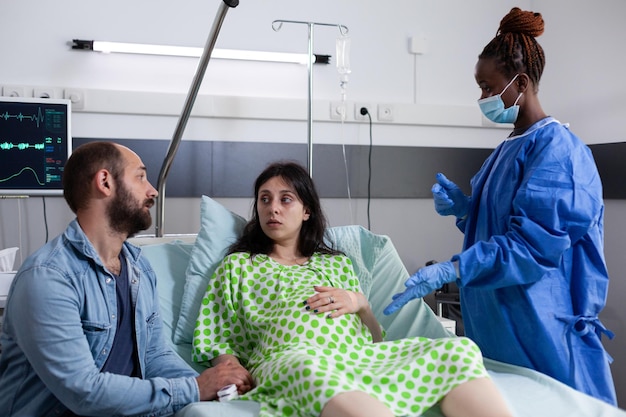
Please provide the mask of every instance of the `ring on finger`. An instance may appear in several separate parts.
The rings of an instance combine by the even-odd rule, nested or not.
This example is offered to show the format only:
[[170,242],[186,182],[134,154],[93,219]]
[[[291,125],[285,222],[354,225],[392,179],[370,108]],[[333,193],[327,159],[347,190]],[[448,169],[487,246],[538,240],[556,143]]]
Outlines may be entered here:
[[331,296],[329,296],[328,299],[329,299],[329,303],[331,303],[331,304],[335,302],[334,298]]

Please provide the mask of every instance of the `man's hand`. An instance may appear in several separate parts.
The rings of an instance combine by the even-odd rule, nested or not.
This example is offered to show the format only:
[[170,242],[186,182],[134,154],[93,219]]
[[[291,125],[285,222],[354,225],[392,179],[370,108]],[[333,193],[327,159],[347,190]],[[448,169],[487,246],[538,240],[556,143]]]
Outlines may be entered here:
[[196,379],[199,387],[201,401],[213,400],[217,399],[217,391],[229,384],[236,384],[239,394],[243,394],[251,390],[254,386],[254,380],[250,374],[239,362],[234,356],[228,355],[222,355],[228,357],[218,361],[218,363],[202,372]]

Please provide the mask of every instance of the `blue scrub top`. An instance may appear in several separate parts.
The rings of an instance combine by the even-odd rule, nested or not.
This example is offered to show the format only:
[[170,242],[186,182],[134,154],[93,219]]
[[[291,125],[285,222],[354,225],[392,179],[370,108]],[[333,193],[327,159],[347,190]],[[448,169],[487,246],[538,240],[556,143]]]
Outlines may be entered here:
[[600,341],[601,333],[613,336],[599,321],[598,314],[605,305],[608,287],[608,275],[603,252],[603,205],[601,181],[590,149],[564,125],[549,117],[536,123],[521,135],[510,137],[495,149],[472,180],[471,204],[468,217],[456,223],[465,235],[463,252],[452,259],[459,261],[461,303],[466,335],[478,344],[485,357],[534,369],[551,376],[574,388],[612,404],[616,404],[615,390],[609,367],[610,359]]

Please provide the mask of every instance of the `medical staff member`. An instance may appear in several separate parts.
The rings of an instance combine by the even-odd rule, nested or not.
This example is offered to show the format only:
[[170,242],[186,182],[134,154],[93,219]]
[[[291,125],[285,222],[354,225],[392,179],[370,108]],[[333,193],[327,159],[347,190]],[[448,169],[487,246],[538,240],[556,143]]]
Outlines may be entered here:
[[609,365],[611,360],[601,344],[601,335],[614,336],[600,322],[598,315],[605,305],[608,287],[608,276],[603,251],[603,206],[601,181],[590,150],[569,128],[544,112],[537,97],[539,83],[545,64],[544,51],[535,39],[544,32],[544,23],[541,14],[513,8],[502,20],[496,36],[484,48],[475,67],[475,78],[482,92],[478,103],[485,116],[496,123],[512,123],[514,128],[506,140],[497,147],[471,181],[471,196],[464,195],[460,188],[442,174],[438,174],[433,190],[436,211],[442,215],[455,215],[458,228],[465,234],[463,251],[447,261],[422,268],[407,280],[405,292],[396,295],[384,314],[392,314],[412,299],[424,296],[448,282],[456,281],[459,286],[466,335],[477,343],[485,357],[534,369],[551,376],[576,389],[615,405],[616,397]]

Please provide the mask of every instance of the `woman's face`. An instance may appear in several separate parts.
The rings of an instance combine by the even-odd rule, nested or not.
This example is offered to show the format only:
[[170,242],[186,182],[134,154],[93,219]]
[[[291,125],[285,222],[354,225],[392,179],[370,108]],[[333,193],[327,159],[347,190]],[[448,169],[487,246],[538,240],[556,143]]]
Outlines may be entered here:
[[[480,100],[494,95],[501,94],[512,78],[506,77],[502,72],[498,70],[494,59],[489,58],[487,59],[479,59],[475,68],[475,79],[481,91]],[[513,82],[504,92],[501,97],[507,108],[515,102],[518,97],[520,92],[517,83]]]
[[285,182],[281,177],[274,177],[263,183],[259,188],[257,202],[257,213],[261,228],[266,235],[276,243],[281,245],[292,244],[297,245],[300,231],[303,222],[308,220],[310,214],[308,210],[303,204],[293,187]]

